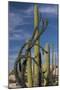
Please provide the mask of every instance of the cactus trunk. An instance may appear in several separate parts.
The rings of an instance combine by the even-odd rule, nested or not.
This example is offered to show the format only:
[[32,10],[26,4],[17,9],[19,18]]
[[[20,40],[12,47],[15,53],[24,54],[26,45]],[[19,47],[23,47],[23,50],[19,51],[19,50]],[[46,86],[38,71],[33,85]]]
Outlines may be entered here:
[[56,78],[56,54],[54,50],[54,66],[55,76]]
[[54,61],[54,48],[52,46],[52,84],[53,82],[53,73]]
[[53,85],[56,85],[57,84],[56,80],[57,82],[56,73],[56,54],[54,49],[54,65],[53,76]]
[[[34,80],[33,81],[34,85],[32,86],[39,86],[39,70],[38,66],[34,63]],[[38,24],[39,20],[38,22],[39,19],[38,16],[39,18],[38,13],[38,8],[37,4],[34,4],[34,28],[36,28],[37,27],[39,23]],[[35,43],[34,48],[34,54],[36,62],[39,64],[39,41],[38,39]],[[36,30],[35,39],[37,37],[39,32],[38,29]],[[36,46],[36,44],[37,44],[37,45]]]
[[[26,67],[27,71],[27,87],[32,87],[33,83],[32,85],[32,66],[31,53],[29,49],[27,52],[27,69]],[[27,44],[26,48],[27,50],[29,46]]]
[[44,52],[45,63],[44,68],[45,69],[47,70],[44,72],[44,86],[50,85],[49,84],[49,80],[50,68],[50,49],[48,43],[46,43],[45,50],[49,53],[46,53]]

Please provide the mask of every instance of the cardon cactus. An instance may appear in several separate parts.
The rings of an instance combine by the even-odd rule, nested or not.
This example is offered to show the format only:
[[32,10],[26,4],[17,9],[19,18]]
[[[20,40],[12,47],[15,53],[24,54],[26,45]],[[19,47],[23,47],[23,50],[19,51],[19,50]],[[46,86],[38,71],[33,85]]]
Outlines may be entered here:
[[53,46],[52,49],[52,83],[53,81],[53,77],[54,79],[53,72],[54,70],[55,72],[55,76],[56,74],[56,54]]
[[54,62],[54,47],[52,45],[52,84],[53,82],[53,74]]
[[49,80],[50,68],[50,49],[48,43],[46,43],[45,50],[49,53],[44,52],[44,56],[45,62],[42,68],[44,79],[44,86],[48,85],[49,84]]
[[56,75],[56,53],[54,53],[55,55],[55,77]]
[[[26,52],[27,58],[26,57],[27,61],[27,65],[26,68],[27,70],[26,69],[27,77],[27,87],[32,87],[33,83],[32,85],[32,63],[31,54],[30,50],[27,50],[27,54]],[[28,49],[30,44],[26,46],[26,49]]]
[[[33,86],[39,86],[39,69],[37,65],[36,64],[35,62],[34,64],[34,72],[32,73],[34,73]],[[34,28],[36,28],[38,26],[39,22],[38,24],[39,20],[38,22],[39,18],[38,13],[38,8],[37,4],[34,4]],[[34,47],[34,54],[36,62],[39,64],[39,40],[36,40]],[[36,33],[34,38],[36,38],[37,37],[39,32],[38,29],[39,28],[37,28]],[[36,46],[36,44],[37,44],[37,45]]]

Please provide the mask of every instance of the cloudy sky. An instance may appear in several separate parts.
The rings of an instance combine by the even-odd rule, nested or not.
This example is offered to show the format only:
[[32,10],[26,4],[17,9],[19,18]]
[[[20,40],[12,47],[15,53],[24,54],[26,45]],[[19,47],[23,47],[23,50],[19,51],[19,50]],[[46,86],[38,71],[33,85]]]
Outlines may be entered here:
[[[8,11],[8,23],[9,39],[9,72],[13,67],[14,63],[18,54],[19,50],[21,47],[25,42],[27,40],[32,36],[34,29],[34,4],[30,3],[26,3],[14,2],[9,2],[8,5],[9,3],[8,8],[9,8]],[[58,37],[58,20],[57,22],[58,18],[58,10],[57,5],[53,5],[52,3],[52,5],[48,4],[38,4],[39,11],[39,15],[43,16],[41,17],[45,19],[46,18],[48,18],[48,25],[47,29],[44,33],[40,38],[40,43],[42,47],[44,47],[46,42],[47,42],[51,45],[53,44],[55,49],[55,53],[59,52],[58,51],[58,43],[57,45],[58,39],[57,41]],[[33,52],[32,53],[33,55]]]

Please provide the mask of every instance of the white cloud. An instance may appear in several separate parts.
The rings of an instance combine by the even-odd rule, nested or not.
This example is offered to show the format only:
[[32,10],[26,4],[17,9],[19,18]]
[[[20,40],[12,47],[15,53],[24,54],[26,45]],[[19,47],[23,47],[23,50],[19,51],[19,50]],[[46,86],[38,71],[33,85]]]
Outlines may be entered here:
[[[30,17],[29,14],[28,10],[29,11],[28,9],[26,12],[25,10],[26,15],[26,17],[24,13],[24,15],[20,16],[19,14],[13,12],[9,12],[9,31],[14,31],[15,27],[19,25],[27,25],[32,23],[28,22],[24,19],[25,18],[28,17]],[[25,17],[23,19],[23,16]]]
[[19,18],[21,17],[17,14],[15,13],[9,13],[9,25],[10,27],[14,27],[14,26],[18,25],[18,24],[23,22],[23,18]]
[[[26,32],[25,32],[22,30],[15,30],[15,27],[19,25],[26,25],[31,24],[27,22],[21,17],[17,14],[15,13],[11,13],[10,11],[9,16],[9,32],[12,33],[9,38],[9,40],[23,40],[29,38],[31,36]],[[27,11],[28,13],[28,10]],[[12,36],[12,34],[13,34],[13,35]]]
[[39,8],[39,12],[45,13],[49,14],[47,13],[52,14],[57,14],[57,6],[54,6],[50,7],[52,6],[48,6],[46,7],[41,7]]
[[24,10],[18,10],[19,13],[22,13],[22,17],[32,17],[33,10],[33,6],[30,6],[30,7]]
[[15,34],[8,39],[10,40],[24,40],[24,37],[18,34]]
[[19,47],[11,48],[10,47],[9,52],[15,53],[18,52],[19,48],[20,50],[20,45]]
[[[15,33],[13,33],[13,35],[9,37],[9,40],[20,40],[21,41],[21,40],[26,40],[26,39],[29,39],[32,36],[28,33],[23,31],[20,31],[20,33],[18,33],[19,31],[16,31]],[[16,33],[17,32],[17,33]]]
[[[54,6],[52,5],[48,6],[45,6],[39,7],[39,12],[45,13],[49,14],[47,13],[52,14],[57,14],[57,5]],[[32,6],[31,6],[23,12],[26,14],[28,15],[26,16],[31,16],[32,15],[34,11],[34,7]]]
[[19,29],[17,30],[13,30],[12,33],[22,33],[23,29]]
[[15,27],[16,26],[20,24],[21,23],[23,23],[23,18],[20,18],[17,14],[13,13],[10,12],[9,15],[9,24],[8,22],[9,26],[8,29],[9,27],[9,32],[13,32]]
[[26,15],[32,15],[33,13],[33,6],[30,7],[24,12],[28,14]]

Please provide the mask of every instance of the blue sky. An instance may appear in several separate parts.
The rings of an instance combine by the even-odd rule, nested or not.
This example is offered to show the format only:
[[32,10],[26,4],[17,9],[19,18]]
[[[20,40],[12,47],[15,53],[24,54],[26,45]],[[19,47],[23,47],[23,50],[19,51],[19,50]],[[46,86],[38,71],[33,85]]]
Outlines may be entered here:
[[[14,63],[18,54],[19,50],[21,47],[25,42],[27,40],[32,36],[34,29],[34,9],[33,11],[34,7],[34,4],[32,3],[27,3],[13,2],[9,2],[8,11],[8,16],[9,16],[8,20],[9,18],[8,23],[9,39],[9,72],[13,67]],[[44,19],[47,18],[48,18],[48,25],[47,29],[44,33],[40,38],[40,43],[42,47],[44,47],[46,42],[48,42],[50,45],[53,44],[55,49],[55,53],[59,52],[58,51],[58,43],[57,45],[58,41],[58,20],[57,22],[58,18],[58,14],[57,11],[58,13],[57,5],[53,5],[52,3],[52,5],[48,4],[38,4],[39,12],[39,16],[41,12],[41,14]],[[56,58],[58,59],[58,54]],[[32,53],[33,55],[33,52]]]

